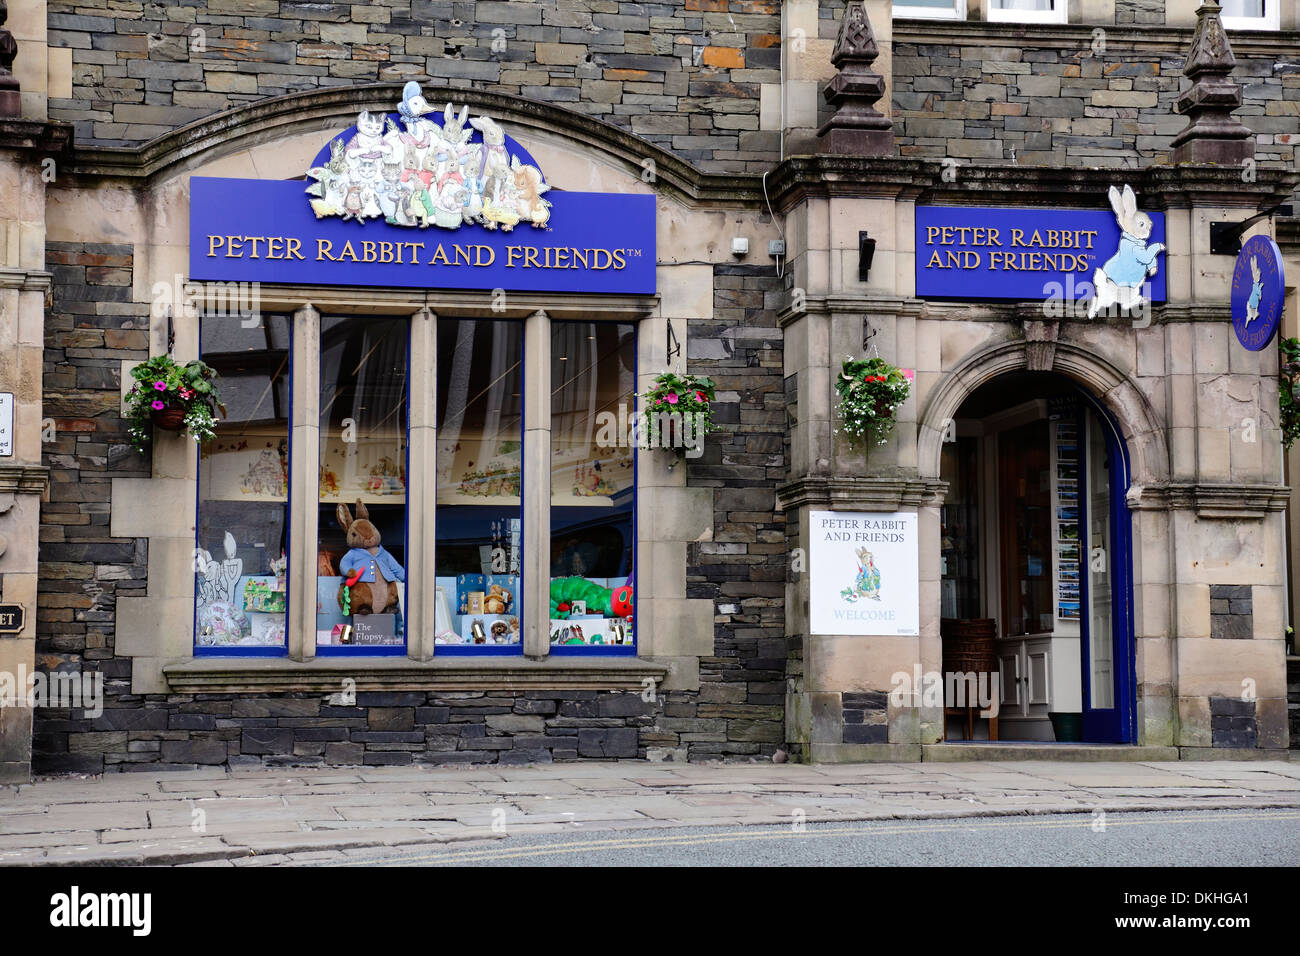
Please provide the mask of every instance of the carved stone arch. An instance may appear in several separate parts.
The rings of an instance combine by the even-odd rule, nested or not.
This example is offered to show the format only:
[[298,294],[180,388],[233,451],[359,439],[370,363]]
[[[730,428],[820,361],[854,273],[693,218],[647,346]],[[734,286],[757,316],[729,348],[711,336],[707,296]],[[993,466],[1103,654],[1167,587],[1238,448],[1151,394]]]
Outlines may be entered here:
[[[131,180],[146,186],[182,175],[185,171],[247,149],[305,133],[320,132],[322,148],[331,136],[353,123],[361,110],[393,113],[401,97],[403,83],[321,89],[269,97],[203,118],[136,147],[78,147],[65,166],[72,178]],[[702,172],[693,164],[627,130],[607,122],[548,103],[473,87],[446,87],[427,79],[422,86],[428,102],[466,104],[472,116],[487,114],[502,123],[515,140],[538,134],[561,138],[648,184],[658,194],[672,196],[688,206],[720,204],[758,207],[764,198],[758,176]]]
[[[1117,421],[1130,455],[1131,485],[1148,486],[1169,480],[1169,454],[1165,429],[1149,400],[1129,377],[1108,360],[1070,343],[1057,341],[1051,370],[1074,380],[1105,407]],[[1017,341],[991,346],[971,354],[940,379],[928,398],[918,423],[918,467],[922,478],[938,478],[945,425],[953,417],[967,397],[982,385],[1008,372],[1031,370],[1032,342]]]

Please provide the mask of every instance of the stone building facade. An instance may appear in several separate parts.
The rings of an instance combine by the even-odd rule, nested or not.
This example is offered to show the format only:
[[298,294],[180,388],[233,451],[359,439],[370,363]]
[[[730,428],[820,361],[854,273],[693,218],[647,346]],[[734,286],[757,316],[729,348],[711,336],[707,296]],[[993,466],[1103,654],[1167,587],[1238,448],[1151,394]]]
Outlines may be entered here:
[[[1285,0],[1275,29],[1228,31],[1250,155],[1217,166],[1173,157],[1189,49],[1208,28],[1190,0],[1073,0],[1059,22],[1005,22],[974,1],[946,20],[867,0],[868,35],[842,27],[863,8],[836,0],[538,0],[332,4],[231,0],[196,5],[30,2],[9,9],[17,92],[0,124],[1,345],[18,357],[0,370],[0,390],[16,393],[15,456],[0,459],[0,602],[26,605],[27,628],[0,641],[0,669],[102,675],[102,707],[3,708],[5,776],[220,765],[513,763],[583,759],[946,759],[956,726],[931,702],[891,700],[898,673],[942,671],[947,524],[956,497],[947,457],[960,429],[992,429],[991,388],[1051,380],[1039,400],[1078,387],[1112,429],[1129,471],[1109,497],[1133,528],[1114,600],[1131,608],[1128,685],[1117,676],[1130,756],[1263,755],[1288,746],[1285,625],[1292,620],[1287,479],[1278,437],[1276,352],[1240,348],[1227,309],[1233,258],[1210,252],[1209,226],[1273,211],[1242,234],[1274,236],[1297,275],[1294,200],[1300,116],[1300,6]],[[410,318],[412,368],[440,353],[431,317],[501,317],[537,329],[539,321],[634,323],[637,390],[665,370],[713,378],[715,425],[698,459],[642,451],[635,468],[636,654],[560,657],[526,635],[518,656],[447,656],[433,640],[433,599],[410,606],[405,655],[370,658],[317,655],[314,636],[288,634],[280,657],[196,655],[194,550],[202,472],[192,442],[159,434],[144,456],[132,448],[122,406],[131,368],[153,356],[200,357],[199,320],[159,312],[156,289],[197,273],[190,231],[194,179],[298,180],[361,110],[391,112],[412,79],[432,105],[450,101],[497,120],[559,191],[653,196],[657,251],[654,294],[509,293],[501,313],[484,290],[368,288],[366,312]],[[1164,221],[1166,300],[1152,304],[1149,323],[1045,318],[1042,301],[970,295],[955,300],[918,295],[918,207],[1105,211],[1109,186],[1126,184]],[[915,516],[919,547],[916,634],[814,634],[813,512]],[[841,434],[833,382],[845,355],[863,356],[868,346],[914,376],[889,442],[868,452]],[[358,291],[290,280],[263,283],[264,311],[288,314],[297,336],[332,311],[356,311]],[[409,400],[412,482],[405,553],[433,591],[433,517],[423,518],[413,476],[437,413]],[[313,590],[316,514],[309,544],[289,554],[289,595]],[[314,492],[317,459],[293,458],[290,498]],[[524,621],[547,617],[543,590],[520,594]],[[1294,289],[1289,290],[1282,332],[1297,334]],[[521,504],[525,539],[544,519]],[[1023,723],[1042,741],[1047,717],[1036,712]],[[978,618],[1008,613],[986,594]],[[879,113],[870,133],[842,120]],[[854,78],[839,100],[824,94],[840,77]],[[1255,421],[1258,440],[1241,440],[1242,420]],[[300,505],[288,540],[303,541]]]

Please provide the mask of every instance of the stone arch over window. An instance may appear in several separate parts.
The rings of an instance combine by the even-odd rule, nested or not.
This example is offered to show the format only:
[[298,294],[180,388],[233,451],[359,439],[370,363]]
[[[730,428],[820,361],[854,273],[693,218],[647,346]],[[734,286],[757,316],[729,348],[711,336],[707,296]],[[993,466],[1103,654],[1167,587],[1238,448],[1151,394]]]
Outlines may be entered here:
[[[401,98],[402,84],[382,84],[302,92],[264,99],[190,123],[136,148],[94,149],[79,154],[69,163],[72,174],[135,179],[151,186],[193,173],[261,178],[300,178],[307,170],[306,164],[332,136],[354,123],[361,110],[393,114]],[[656,192],[689,206],[716,200],[756,203],[762,194],[737,187],[734,176],[706,173],[660,146],[606,122],[546,103],[474,88],[446,87],[431,81],[423,85],[424,96],[432,104],[468,105],[471,116],[487,115],[498,121],[513,139],[526,141],[551,183],[563,189],[598,191],[622,190]],[[581,163],[565,163],[566,156],[581,157]],[[291,148],[301,140],[303,150]]]

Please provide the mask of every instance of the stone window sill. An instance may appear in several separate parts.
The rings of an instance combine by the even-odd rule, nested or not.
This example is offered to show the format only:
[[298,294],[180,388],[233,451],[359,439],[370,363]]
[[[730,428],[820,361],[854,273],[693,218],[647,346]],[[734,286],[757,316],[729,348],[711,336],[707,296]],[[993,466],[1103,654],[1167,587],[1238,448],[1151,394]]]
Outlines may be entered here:
[[329,657],[303,662],[279,658],[218,658],[206,657],[169,664],[162,669],[172,693],[337,693],[344,689],[344,679],[355,680],[355,691],[411,691],[644,690],[646,678],[660,684],[669,668],[642,658],[550,658],[544,659],[447,657],[420,662],[405,658],[376,658],[368,659]]

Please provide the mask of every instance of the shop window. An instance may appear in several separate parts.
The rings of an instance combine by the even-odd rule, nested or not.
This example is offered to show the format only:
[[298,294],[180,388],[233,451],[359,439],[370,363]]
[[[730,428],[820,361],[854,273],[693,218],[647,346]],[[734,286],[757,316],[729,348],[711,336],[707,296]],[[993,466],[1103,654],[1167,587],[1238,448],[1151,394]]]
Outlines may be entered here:
[[1279,0],[1223,0],[1220,18],[1225,29],[1236,31],[1241,30],[1267,30],[1276,31],[1280,29]]
[[554,321],[551,325],[551,531],[550,636],[552,653],[634,653],[633,617],[635,530],[635,446],[629,435],[636,416],[636,338],[633,324]]
[[438,654],[518,654],[522,652],[520,569],[522,511],[523,371],[523,326],[519,321],[442,319],[438,323],[437,401],[436,408],[437,441],[435,642]]
[[200,356],[218,372],[226,416],[218,421],[215,439],[199,447],[197,529],[194,565],[196,580],[195,654],[285,655],[286,651],[288,509],[290,317],[283,315],[265,315],[254,325],[242,318],[204,317],[200,325]]
[[326,316],[320,317],[319,488],[316,624],[318,654],[405,654],[405,647],[409,326],[406,319]]
[[1067,23],[1067,9],[1065,0],[990,0],[988,11],[988,21],[996,21],[1060,23]]
[[931,18],[966,19],[966,0],[909,0],[905,3],[895,2],[892,8],[894,18]]

